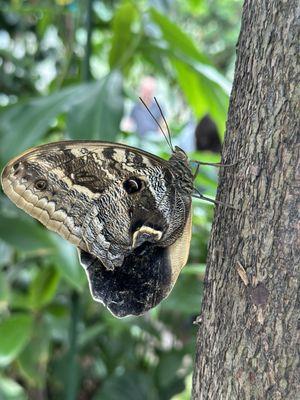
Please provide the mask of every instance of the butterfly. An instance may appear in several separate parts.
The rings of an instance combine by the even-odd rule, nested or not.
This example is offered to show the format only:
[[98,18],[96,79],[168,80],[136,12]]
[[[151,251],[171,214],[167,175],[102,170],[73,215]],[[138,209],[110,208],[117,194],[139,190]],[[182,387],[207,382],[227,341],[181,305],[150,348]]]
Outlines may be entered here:
[[7,196],[20,208],[39,221],[49,229],[56,232],[78,248],[80,262],[84,268],[88,279],[91,293],[94,300],[101,302],[117,317],[142,314],[159,304],[171,291],[181,270],[187,262],[191,237],[191,207],[195,175],[192,171],[188,157],[184,151],[178,147],[173,148],[169,131],[169,136],[167,140],[172,150],[170,159],[166,160],[142,150],[122,144],[97,141],[63,141],[46,144],[28,150],[12,160],[6,165],[2,173],[2,187]]

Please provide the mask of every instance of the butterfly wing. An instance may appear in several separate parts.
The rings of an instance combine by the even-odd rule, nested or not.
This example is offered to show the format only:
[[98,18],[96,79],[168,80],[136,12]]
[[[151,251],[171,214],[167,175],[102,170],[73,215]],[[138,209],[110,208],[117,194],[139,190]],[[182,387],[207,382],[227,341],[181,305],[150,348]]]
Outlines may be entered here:
[[[166,255],[171,260],[170,255],[152,249],[156,247],[169,248],[183,235],[190,213],[190,197],[179,195],[167,161],[148,153],[128,146],[103,142],[72,141],[52,143],[31,149],[9,162],[2,173],[2,184],[4,191],[16,205],[38,220],[48,228],[56,232],[79,248],[82,252],[97,260],[96,264],[106,271],[115,271],[116,276],[122,269],[136,270],[134,266],[149,265],[148,258],[157,257],[159,267],[156,271],[161,271],[162,265],[166,265]],[[173,285],[175,271],[182,262],[175,261],[173,256],[173,261],[168,262],[171,266],[169,288]],[[158,277],[162,277],[161,272],[157,272],[157,278],[153,278],[157,286],[161,286]],[[97,273],[93,272],[89,279],[96,281]],[[141,275],[148,276],[144,269]],[[134,272],[132,282],[136,281]],[[149,285],[156,291],[153,284]]]

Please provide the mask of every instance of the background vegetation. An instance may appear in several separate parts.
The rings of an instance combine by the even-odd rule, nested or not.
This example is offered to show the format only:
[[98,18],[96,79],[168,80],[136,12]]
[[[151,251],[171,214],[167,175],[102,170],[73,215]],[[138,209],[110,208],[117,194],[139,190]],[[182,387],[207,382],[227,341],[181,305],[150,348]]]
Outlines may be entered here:
[[[30,146],[61,139],[93,139],[139,143],[134,134],[120,131],[120,121],[137,97],[140,78],[151,73],[158,79],[158,97],[165,110],[175,141],[184,127],[193,117],[196,121],[208,112],[216,123],[222,137],[224,130],[241,9],[241,0],[213,0],[209,1],[181,0],[142,1],[84,0],[0,1],[0,103],[2,107],[0,118],[0,169],[8,160]],[[91,399],[96,400],[189,399],[196,327],[192,324],[200,310],[207,243],[214,207],[200,201],[194,202],[193,233],[189,263],[182,273],[170,298],[144,316],[137,318],[115,319],[100,305],[91,300],[84,273],[78,262],[75,249],[16,208],[1,192],[0,203],[0,399]],[[203,167],[196,183],[204,194],[214,197],[217,181],[216,171]],[[168,156],[169,150],[165,143],[143,143],[147,148],[164,157]],[[194,153],[191,158],[218,162],[219,157],[211,153]]]

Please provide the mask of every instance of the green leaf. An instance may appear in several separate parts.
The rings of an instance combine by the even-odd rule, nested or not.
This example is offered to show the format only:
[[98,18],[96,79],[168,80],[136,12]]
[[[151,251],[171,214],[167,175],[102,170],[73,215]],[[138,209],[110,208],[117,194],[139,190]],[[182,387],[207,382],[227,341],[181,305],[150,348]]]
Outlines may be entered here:
[[161,303],[161,310],[166,310],[174,312],[181,312],[187,315],[192,315],[199,312],[203,293],[203,282],[199,279],[195,279],[195,275],[181,274],[173,290],[167,299]]
[[172,397],[172,400],[190,400],[191,396],[192,388],[192,373],[185,377],[185,390],[175,396]]
[[97,394],[93,398],[93,400],[141,400],[145,399],[150,400],[155,400],[159,398],[158,394],[150,377],[138,371],[132,372],[127,372],[120,376],[112,376],[104,382],[103,386]]
[[1,214],[0,234],[0,238],[4,241],[21,250],[26,251],[48,250],[53,248],[53,244],[49,235],[47,231],[40,226],[33,220],[25,216],[21,218],[19,217],[8,217],[2,214]]
[[51,267],[41,269],[38,273],[33,281],[30,286],[29,292],[31,308],[35,309],[39,309],[51,302],[56,292],[59,281],[60,276],[58,272],[55,268]]
[[70,87],[47,96],[31,99],[7,108],[2,111],[0,120],[1,142],[0,156],[1,160],[5,162],[25,149],[36,144],[36,143],[45,133],[57,115],[67,112],[73,104],[79,101],[88,94],[88,85],[84,84]]
[[151,15],[152,19],[160,28],[163,39],[166,41],[166,45],[162,45],[161,41],[156,43],[159,50],[167,55],[177,73],[178,82],[182,89],[197,118],[202,118],[205,114],[209,113],[218,125],[219,132],[223,136],[227,114],[229,94],[231,89],[231,84],[227,79],[212,66],[207,57],[199,51],[192,40],[177,25],[155,9],[151,9]]
[[[0,252],[1,256],[0,261],[0,266],[2,266],[10,263],[12,258],[12,254],[13,252],[11,246],[10,246],[2,240],[0,240]],[[1,290],[0,292],[1,294]]]
[[33,319],[31,315],[27,314],[15,314],[0,322],[0,365],[7,365],[17,357],[20,352],[24,349],[30,338],[32,331],[33,323]]
[[184,61],[189,65],[197,72],[205,77],[212,82],[216,83],[219,87],[223,89],[224,93],[228,96],[230,95],[231,88],[231,84],[225,76],[224,76],[220,73],[213,67],[211,65],[205,64],[184,58],[180,60]]
[[2,310],[6,310],[9,302],[10,296],[9,286],[8,283],[5,272],[4,271],[0,269],[0,315]]
[[[26,251],[36,251],[47,256],[53,258],[57,269],[66,280],[70,283],[72,287],[78,290],[82,290],[86,283],[85,273],[79,263],[76,248],[65,240],[60,237],[55,233],[51,232],[40,226],[32,219],[25,216],[21,218],[13,217],[6,217],[2,214],[1,216],[0,237],[4,241],[21,250]],[[41,299],[40,307],[50,301],[55,292],[59,277],[53,271],[53,275],[48,276],[48,283],[43,275],[48,273],[44,268],[35,285],[41,285],[41,290],[36,286],[33,290],[31,301],[33,301],[32,306],[36,308],[39,304],[38,298],[39,292],[45,290]]]
[[228,102],[228,96],[223,89],[219,87],[217,83],[213,82],[190,66],[189,64],[175,58],[173,58],[172,63],[177,73],[178,82],[182,89],[188,102],[192,108],[196,116],[200,119],[206,114],[210,114],[218,126],[219,133],[223,136],[225,128],[225,123],[227,114]]
[[155,371],[155,380],[159,387],[159,391],[161,398],[166,399],[173,399],[174,395],[183,391],[185,387],[182,372],[179,374],[179,370],[183,363],[183,357],[185,353],[184,351],[172,350],[167,352],[161,352],[159,355],[159,363]]
[[[150,40],[146,40],[149,38],[145,37],[144,37],[142,41],[139,43],[138,51],[141,53],[141,57],[152,66],[155,70],[156,71],[163,76],[165,75],[169,75],[170,71],[169,72],[169,68],[166,68],[166,63],[164,63],[164,56],[166,56],[165,51],[160,48],[159,48]],[[170,79],[172,79],[171,76]]]
[[53,242],[55,246],[55,255],[54,253],[55,266],[62,276],[71,286],[77,290],[82,291],[87,282],[86,277],[84,271],[79,262],[76,247],[72,245],[68,242],[66,240],[62,240],[58,235],[52,233]]
[[[57,302],[56,303],[52,302],[47,308],[43,310],[43,315],[48,325],[48,331],[49,335],[53,340],[58,342],[67,343],[69,339],[70,310],[67,303],[61,304]],[[64,295],[66,292],[64,290]]]
[[119,71],[114,71],[103,79],[90,85],[88,90],[88,94],[84,100],[77,103],[69,112],[67,122],[67,126],[69,134],[72,139],[113,140],[119,131],[120,122],[123,114],[122,77]]
[[31,339],[18,358],[18,365],[20,369],[22,374],[29,383],[30,384],[41,388],[44,387],[46,376],[47,370],[47,366],[49,354],[49,348],[50,340],[48,328],[44,321],[40,319],[39,324],[35,326],[35,329]]
[[[192,153],[191,152],[190,157],[191,159],[203,162],[220,163],[221,161],[221,156],[218,154],[213,153],[209,151],[202,151],[200,152],[196,151]],[[202,166],[201,167],[202,169]]]
[[121,68],[131,59],[138,44],[139,40],[139,36],[132,32],[132,26],[138,15],[136,5],[135,5],[129,1],[123,1],[123,2],[116,12],[113,21],[113,32],[112,45],[109,56],[109,61],[111,69],[117,68]]
[[104,332],[106,328],[105,324],[101,323],[97,323],[92,325],[92,326],[85,329],[81,334],[78,340],[78,345],[81,349],[95,340],[100,337],[100,335]]
[[198,50],[194,43],[186,33],[179,28],[178,24],[171,21],[165,16],[156,10],[153,7],[150,11],[151,18],[159,27],[164,38],[172,49],[177,51],[183,55],[197,60],[201,62],[201,63],[210,64],[208,58]]
[[178,377],[175,376],[180,367],[182,363],[182,353],[174,350],[174,351],[163,353],[160,356],[160,361],[155,372],[159,382],[159,386],[166,387],[174,380],[178,380]]
[[204,276],[206,268],[206,264],[200,264],[196,265],[190,264],[191,265],[186,265],[181,272],[181,274],[190,275],[198,275],[202,277]]
[[[54,262],[57,269],[61,274],[72,286],[78,290],[82,290],[86,282],[85,273],[79,263],[76,248],[53,232],[50,232],[36,223],[33,219],[27,218],[27,216],[21,217],[7,217],[2,214],[0,228],[0,238],[18,249],[25,251],[36,251],[49,257],[53,257]],[[47,272],[43,269],[36,285],[41,285],[40,291],[46,289],[42,294],[40,307],[50,301],[55,292],[59,277],[56,273],[48,277],[48,283],[45,279]],[[33,301],[32,307],[38,306],[39,290],[37,286],[31,290],[33,290],[31,301]]]
[[47,96],[31,99],[5,109],[1,112],[0,125],[1,139],[0,158],[2,162],[5,162],[25,149],[36,144],[46,132],[57,116],[70,112],[69,117],[69,123],[70,133],[72,138],[90,139],[112,139],[118,133],[120,120],[122,116],[123,109],[122,86],[122,78],[119,72],[113,72],[100,81],[82,84],[66,88]]
[[209,105],[207,101],[203,79],[188,66],[183,62],[173,58],[172,63],[177,73],[178,82],[182,89],[189,104],[191,105],[195,115],[199,118],[203,117],[207,113],[209,112]]
[[9,378],[2,376],[0,376],[0,399],[5,400],[24,400],[29,398],[25,395],[25,394],[24,390],[20,384],[13,380]]

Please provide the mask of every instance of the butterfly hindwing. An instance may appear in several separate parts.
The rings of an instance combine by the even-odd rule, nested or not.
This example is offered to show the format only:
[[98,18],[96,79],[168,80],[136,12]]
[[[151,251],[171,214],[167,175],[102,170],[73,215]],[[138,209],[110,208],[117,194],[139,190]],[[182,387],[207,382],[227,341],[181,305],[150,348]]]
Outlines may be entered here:
[[181,237],[176,240],[171,246],[167,247],[152,246],[146,243],[143,246],[136,249],[124,258],[123,264],[119,268],[112,270],[108,270],[101,264],[100,260],[90,254],[79,249],[80,262],[84,266],[88,279],[91,293],[94,299],[102,303],[117,317],[123,317],[129,315],[139,315],[144,313],[159,304],[170,292],[177,279],[181,269],[185,265],[187,260],[191,235],[191,215],[189,215],[185,228]]

